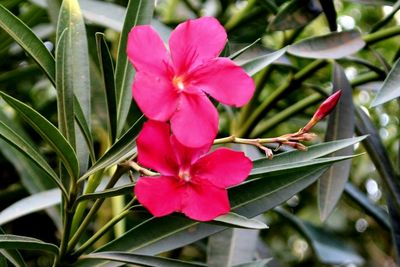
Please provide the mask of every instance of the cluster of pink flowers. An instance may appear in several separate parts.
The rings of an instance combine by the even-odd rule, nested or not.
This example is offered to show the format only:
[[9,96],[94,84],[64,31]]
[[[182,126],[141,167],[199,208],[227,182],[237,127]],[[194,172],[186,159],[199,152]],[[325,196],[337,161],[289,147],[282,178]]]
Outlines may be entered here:
[[199,19],[189,20],[178,25],[171,35],[169,41],[169,53],[160,37],[152,27],[147,25],[137,26],[132,29],[128,39],[127,54],[136,71],[135,79],[132,88],[133,97],[141,110],[149,120],[144,126],[137,140],[139,163],[160,173],[159,177],[141,177],[135,187],[135,194],[139,201],[143,205],[155,216],[162,216],[175,212],[181,212],[193,219],[201,221],[211,220],[230,211],[230,207],[226,188],[241,183],[248,175],[252,167],[251,161],[241,152],[220,148],[211,153],[206,154],[210,149],[217,134],[219,117],[217,110],[209,99],[208,95],[222,103],[238,107],[245,105],[253,95],[255,87],[252,78],[240,67],[228,58],[218,57],[227,42],[227,35],[223,27],[214,17],[204,17]]

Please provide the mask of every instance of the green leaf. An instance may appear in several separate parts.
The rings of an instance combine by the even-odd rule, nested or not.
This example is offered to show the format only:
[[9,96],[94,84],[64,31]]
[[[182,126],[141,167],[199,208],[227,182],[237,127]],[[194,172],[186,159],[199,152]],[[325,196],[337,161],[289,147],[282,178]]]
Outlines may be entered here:
[[316,226],[308,222],[302,220],[292,215],[286,211],[280,208],[276,208],[275,211],[277,212],[291,223],[307,238],[320,262],[326,264],[351,264],[349,263],[358,264],[363,264],[364,262],[363,258],[353,249],[346,243],[337,237],[337,235],[328,231],[321,227]]
[[[196,222],[181,216],[173,216],[163,217],[158,219],[152,218],[134,227],[121,237],[109,243],[96,251],[108,251],[112,250],[127,251],[150,255],[156,254],[176,248],[190,243],[225,229],[226,227]],[[321,174],[325,168],[318,168],[310,173],[305,173],[299,168],[298,172],[291,174],[279,175],[275,176],[271,174],[267,175],[268,179],[262,179],[252,180],[248,183],[229,189],[232,211],[246,217],[253,217],[283,202],[315,181]]]
[[356,30],[349,31],[335,32],[320,36],[308,38],[289,46],[288,52],[294,55],[307,58],[312,58],[321,59],[328,58],[335,59],[345,57],[357,52],[365,46],[365,43],[362,38],[360,32]]
[[42,115],[32,108],[18,100],[8,95],[1,91],[0,94],[5,101],[18,112],[25,121],[30,124],[41,137],[53,148],[56,153],[60,158],[67,170],[70,175],[76,179],[79,175],[79,167],[77,159],[74,151],[67,141],[54,125],[45,118]]
[[397,98],[400,97],[399,83],[400,81],[400,59],[398,59],[392,68],[390,72],[386,78],[382,86],[374,99],[371,104],[371,107],[375,107],[382,104]]
[[33,33],[31,29],[22,22],[19,18],[14,15],[0,4],[0,27],[5,31],[27,52],[38,64],[43,70],[52,82],[54,83],[55,79],[55,67],[54,58],[40,39]]
[[32,160],[35,165],[40,168],[48,174],[61,190],[65,196],[69,196],[68,195],[58,176],[49,165],[39,152],[28,143],[21,137],[2,122],[0,120],[0,136],[11,145],[18,150],[27,157]]
[[[62,55],[61,62],[57,62],[57,75],[60,70],[61,77],[57,78],[57,91],[62,90],[65,95],[64,101],[72,102],[69,106],[64,106],[64,108],[72,108],[70,112],[64,115],[68,115],[67,121],[73,121],[75,116],[70,117],[73,111],[73,94],[76,96],[85,119],[85,127],[90,130],[90,117],[91,113],[90,102],[91,96],[88,46],[85,26],[79,5],[77,0],[64,0],[61,5],[57,28],[57,43],[60,42],[62,34],[65,33],[65,41],[61,47],[60,55]],[[77,154],[81,171],[87,170],[89,152],[85,145],[84,133],[81,132],[80,128],[72,126],[71,122],[66,126],[70,128],[65,130],[71,131],[71,128],[75,131],[75,137],[70,133],[67,138],[75,149]],[[64,109],[61,113],[65,113]]]
[[232,227],[236,227],[248,229],[267,229],[268,227],[266,224],[258,220],[254,219],[250,219],[235,213],[231,212],[227,213],[227,214],[219,216],[213,220],[217,222],[225,224]]
[[[87,255],[81,257],[81,262],[88,264],[94,264],[99,263],[105,260],[115,261],[130,264],[139,264],[144,266],[161,267],[204,267],[207,265],[196,263],[194,263],[177,260],[160,257],[141,255],[123,252],[103,252],[99,253],[95,253]],[[79,262],[77,266],[80,266]]]
[[142,116],[118,141],[112,146],[110,148],[79,180],[80,181],[85,179],[94,173],[102,169],[110,167],[126,159],[131,156],[135,153],[135,144],[136,136],[140,130],[144,122],[144,117]]
[[313,159],[322,157],[330,154],[336,151],[344,148],[358,143],[365,139],[367,136],[363,136],[334,141],[328,142],[323,143],[310,146],[307,151],[291,151],[282,153],[277,155],[271,160],[265,158],[257,160],[253,162],[253,172],[259,168],[263,168],[267,169],[276,166],[286,164],[294,164],[309,161]]
[[[185,245],[220,231],[227,228],[221,226],[204,223],[195,222],[182,216],[176,216],[172,215],[166,217],[149,219],[134,227],[119,238],[98,249],[98,251],[108,251],[112,250],[127,251],[149,255],[156,254]],[[311,172],[309,166],[305,167],[297,168],[297,171],[288,173],[280,172],[266,172],[264,176],[257,179],[250,180],[238,186],[229,189],[228,193],[230,197],[232,211],[246,217],[250,218],[268,210],[285,201],[317,180],[330,163],[326,163],[326,166],[317,166]],[[324,148],[330,153],[338,149],[345,147],[338,142],[330,143]],[[363,138],[353,138],[349,140],[342,140],[343,144],[352,145]],[[324,149],[316,147],[311,155],[316,156],[323,154]],[[285,159],[291,159],[288,154]],[[295,155],[292,159],[296,159]]]
[[276,51],[272,53],[257,57],[240,64],[249,75],[252,76],[256,74],[264,68],[272,63],[279,58],[285,53],[287,49],[286,48],[282,48],[282,49]]
[[348,182],[345,187],[345,193],[350,196],[351,199],[364,209],[364,211],[370,215],[377,221],[379,225],[381,225],[385,227],[389,230],[391,229],[390,220],[387,211],[373,203],[368,197],[355,186],[352,184]]
[[100,33],[96,33],[97,52],[100,65],[100,71],[103,79],[106,99],[106,108],[108,131],[112,143],[115,141],[117,132],[117,104],[115,84],[114,77],[114,69],[112,57],[110,52],[108,48],[106,40],[104,38],[104,34]]
[[132,184],[122,186],[113,188],[102,191],[91,193],[85,194],[77,198],[76,202],[86,201],[86,200],[103,198],[107,198],[115,196],[124,195],[128,194],[133,192],[133,189],[134,185]]
[[61,202],[61,195],[59,189],[51,189],[53,190],[46,191],[29,196],[18,201],[7,207],[7,208],[0,212],[0,225],[2,225],[29,214],[45,209],[58,204]]
[[[0,249],[0,254],[2,255],[15,266],[18,267],[25,267],[26,265],[26,264],[19,251],[14,249]],[[6,234],[5,233],[0,227],[0,235]],[[1,265],[1,261],[0,263],[0,267],[4,265]]]
[[[351,86],[343,70],[340,65],[334,63],[333,78],[333,91],[342,90],[342,95],[336,107],[330,115],[326,132],[325,141],[332,141],[347,138],[351,138],[354,134],[355,123],[352,90]],[[319,183],[318,200],[320,215],[322,221],[326,220],[334,209],[342,194],[350,173],[351,165],[351,160],[347,160],[332,165],[324,175],[320,178]],[[353,147],[348,147],[335,152],[331,156],[344,156],[353,154]]]
[[273,259],[270,258],[268,259],[264,259],[251,262],[247,263],[245,263],[233,266],[234,267],[267,267],[269,262]]
[[276,16],[271,22],[267,28],[271,31],[283,30],[294,29],[299,28],[308,24],[320,14],[322,10],[318,2],[313,0],[295,0],[290,2],[280,10]]
[[131,88],[134,76],[134,70],[127,58],[126,51],[128,34],[133,26],[145,24],[150,24],[155,4],[155,0],[130,0],[127,9],[123,28],[119,42],[118,54],[117,58],[115,74],[115,81],[117,96],[117,136],[119,137],[122,133],[132,100],[131,92]]
[[259,37],[257,40],[243,48],[238,51],[237,51],[229,56],[230,59],[233,60],[235,59],[245,52],[249,49],[251,48],[261,40]]
[[[211,267],[222,267],[224,266],[229,267],[240,263],[252,261],[257,252],[257,247],[260,241],[260,231],[241,229],[227,229],[209,237],[207,244],[207,265]],[[262,215],[257,216],[262,219]]]
[[49,252],[54,254],[58,254],[58,247],[53,244],[44,242],[38,239],[22,236],[3,234],[5,235],[0,235],[0,248],[7,249],[17,249],[36,250],[40,250]]

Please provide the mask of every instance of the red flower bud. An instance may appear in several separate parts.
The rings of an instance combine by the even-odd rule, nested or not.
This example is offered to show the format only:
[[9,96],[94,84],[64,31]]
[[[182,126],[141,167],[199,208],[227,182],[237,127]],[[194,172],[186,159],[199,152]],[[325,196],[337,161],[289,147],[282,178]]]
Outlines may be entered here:
[[312,118],[303,129],[300,130],[305,133],[309,131],[316,123],[324,118],[334,109],[338,102],[340,98],[342,93],[341,90],[339,90],[333,94],[324,101],[317,110]]
[[315,113],[313,117],[313,119],[314,119],[318,121],[322,120],[325,117],[334,109],[338,102],[340,98],[342,93],[341,90],[339,90],[333,94],[329,97],[323,102]]

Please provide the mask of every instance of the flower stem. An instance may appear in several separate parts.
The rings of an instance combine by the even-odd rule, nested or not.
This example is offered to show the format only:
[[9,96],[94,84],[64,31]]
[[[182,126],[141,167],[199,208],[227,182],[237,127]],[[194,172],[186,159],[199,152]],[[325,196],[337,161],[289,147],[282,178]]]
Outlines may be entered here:
[[[93,205],[89,212],[73,236],[68,244],[68,248],[67,251],[72,251],[75,246],[79,241],[81,237],[81,236],[86,229],[89,224],[92,220],[103,203],[105,199],[97,199]],[[108,189],[114,186],[115,184],[119,179],[127,170],[125,166],[118,165],[117,169],[104,189]]]
[[363,36],[364,41],[369,45],[371,45],[375,43],[392,37],[400,34],[400,26],[395,26],[393,27],[387,28],[370,34]]
[[144,168],[135,162],[134,161],[131,161],[127,162],[127,164],[129,167],[146,176],[157,176],[160,174],[155,172],[149,170],[149,169]]

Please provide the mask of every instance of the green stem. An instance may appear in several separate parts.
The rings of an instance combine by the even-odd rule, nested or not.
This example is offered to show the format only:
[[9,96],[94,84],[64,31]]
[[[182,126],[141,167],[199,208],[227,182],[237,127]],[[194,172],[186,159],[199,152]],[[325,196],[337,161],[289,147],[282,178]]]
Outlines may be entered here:
[[380,21],[373,25],[371,30],[370,33],[376,32],[377,31],[388,23],[390,22],[390,21],[395,15],[400,8],[400,2],[397,2],[393,7],[392,11],[385,17]]
[[[72,251],[75,246],[79,241],[83,233],[86,229],[89,224],[93,219],[97,212],[103,203],[105,199],[97,199],[93,205],[89,212],[73,236],[68,244],[68,247],[67,251]],[[104,189],[108,189],[114,186],[115,184],[119,179],[126,171],[126,167],[118,166],[117,169]]]
[[[78,204],[76,211],[73,218],[71,229],[71,233],[74,234],[78,228],[82,220],[88,201],[83,201]],[[103,177],[103,172],[99,171],[89,178],[88,181],[84,194],[88,194],[93,193],[96,189],[100,182]]]
[[392,37],[400,34],[400,26],[395,26],[393,27],[392,27],[385,29],[363,36],[363,40],[369,45],[371,45],[375,43]]
[[273,91],[271,95],[262,102],[252,113],[248,118],[244,124],[239,126],[238,132],[234,133],[237,136],[247,136],[252,130],[255,126],[263,117],[267,111],[273,105],[280,99],[280,97],[287,93],[288,91],[297,86],[303,81],[313,74],[319,69],[323,67],[327,64],[327,60],[319,59],[312,62],[301,70],[297,72],[294,76],[291,76],[288,80],[275,90]]
[[105,225],[89,239],[77,250],[71,256],[77,258],[96,242],[98,240],[116,224],[120,221],[130,213],[130,210],[125,210],[117,216],[115,217]]
[[117,223],[128,215],[133,207],[134,202],[136,201],[136,197],[134,197],[124,208],[122,212],[117,216],[115,217],[105,225],[88,240],[76,251],[71,255],[74,257],[78,257],[97,241],[99,239],[107,232]]
[[351,80],[351,84],[353,87],[358,86],[364,84],[368,82],[380,80],[381,78],[381,76],[375,72],[366,72],[368,73],[358,75],[357,77]]
[[323,98],[320,93],[315,93],[299,101],[280,112],[275,115],[271,118],[262,123],[259,124],[252,133],[251,137],[261,136],[274,127],[280,123],[288,119],[303,110],[319,102]]

